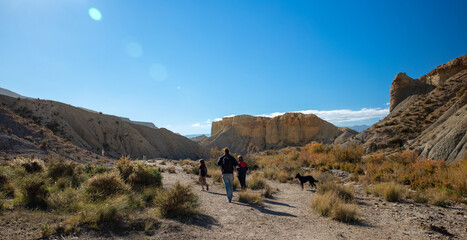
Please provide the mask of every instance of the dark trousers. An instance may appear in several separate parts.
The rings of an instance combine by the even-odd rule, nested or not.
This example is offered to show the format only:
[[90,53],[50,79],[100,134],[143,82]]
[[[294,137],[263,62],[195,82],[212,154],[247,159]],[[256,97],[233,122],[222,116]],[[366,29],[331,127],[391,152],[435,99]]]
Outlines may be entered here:
[[246,174],[239,174],[238,177],[239,183],[240,181],[241,189],[246,189]]

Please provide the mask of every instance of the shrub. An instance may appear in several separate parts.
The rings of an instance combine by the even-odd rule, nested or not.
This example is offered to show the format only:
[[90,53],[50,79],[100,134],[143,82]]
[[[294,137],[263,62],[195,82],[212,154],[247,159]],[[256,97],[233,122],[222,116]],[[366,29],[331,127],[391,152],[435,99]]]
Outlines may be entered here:
[[248,191],[244,191],[240,192],[239,197],[239,201],[242,202],[257,205],[263,205],[263,199],[259,193],[252,192],[247,190]]
[[82,168],[75,163],[70,161],[60,160],[52,160],[48,165],[47,172],[47,176],[51,178],[52,180],[56,181],[61,178],[65,178],[60,181],[65,182],[67,178],[72,187],[77,187],[81,184],[82,180]]
[[26,206],[32,208],[47,208],[47,199],[49,195],[49,192],[46,186],[45,180],[41,175],[33,175],[27,176],[22,179],[21,191],[23,195],[23,201]]
[[270,186],[266,186],[265,189],[264,188],[261,194],[262,197],[267,198],[273,198],[273,196],[274,192]]
[[387,183],[380,183],[373,186],[368,187],[367,191],[371,193],[376,196],[383,196],[386,201],[393,202],[400,202],[405,195],[406,189],[401,185],[394,182],[388,182],[390,183],[385,182]]
[[216,170],[208,171],[211,173],[212,183],[214,184],[218,183],[222,183],[223,182],[222,178],[222,174],[221,170],[217,169]]
[[8,178],[4,174],[0,174],[0,191],[4,196],[9,198],[13,198],[15,194],[15,189],[13,185],[9,182]]
[[76,212],[80,210],[80,206],[79,195],[78,191],[72,188],[67,188],[63,191],[55,192],[51,194],[50,194],[48,202],[49,202],[50,208],[65,212]]
[[323,216],[328,216],[335,220],[346,222],[358,222],[358,213],[357,208],[355,204],[346,204],[344,200],[340,199],[337,193],[333,191],[328,191],[328,192],[316,194],[312,201],[311,206],[314,209]]
[[176,167],[174,166],[170,166],[168,167],[167,168],[168,172],[171,173],[176,173]]
[[441,190],[434,189],[428,193],[428,203],[432,204],[432,205],[445,207],[449,205],[448,198],[449,200],[449,195],[447,191],[441,189]]
[[160,172],[156,169],[151,167],[147,167],[142,164],[138,164],[134,170],[134,171],[128,178],[128,182],[132,187],[134,189],[138,189],[140,190],[145,187],[149,186],[158,187],[162,186],[162,176]]
[[133,172],[133,165],[132,165],[130,160],[129,157],[125,156],[118,161],[116,167],[119,172],[121,177],[122,177],[126,182],[128,178]]
[[357,222],[359,213],[358,215],[357,206],[354,204],[350,204],[340,203],[335,205],[334,204],[331,216],[332,219],[344,222]]
[[192,192],[190,186],[184,186],[177,182],[174,187],[168,190],[160,190],[155,199],[155,204],[159,209],[161,216],[168,218],[177,218],[187,216],[196,213],[196,208],[198,204],[198,199],[196,195]]
[[32,173],[41,172],[43,169],[43,162],[37,159],[31,160],[30,159],[28,160],[25,159],[23,163],[21,163],[21,165],[25,170],[28,173]]
[[346,202],[349,202],[354,199],[354,190],[352,186],[345,186],[341,184],[339,184],[333,181],[329,181],[329,182],[320,183],[318,189],[318,193],[325,194],[323,193],[331,192],[335,193],[338,197]]
[[101,174],[107,172],[109,169],[105,166],[97,164],[93,164],[90,163],[86,164],[84,168],[84,172],[88,174],[89,176],[93,176],[97,174]]
[[266,180],[260,174],[256,173],[249,178],[247,182],[247,186],[253,190],[255,190],[264,189],[267,185]]
[[103,174],[97,175],[88,180],[86,191],[89,195],[92,200],[100,200],[105,199],[110,196],[121,193],[123,193],[126,189],[125,185],[121,178],[115,173],[105,173]]
[[157,192],[158,191],[154,188],[145,188],[142,194],[142,199],[146,206],[149,207],[153,206],[154,204],[154,200],[156,196]]

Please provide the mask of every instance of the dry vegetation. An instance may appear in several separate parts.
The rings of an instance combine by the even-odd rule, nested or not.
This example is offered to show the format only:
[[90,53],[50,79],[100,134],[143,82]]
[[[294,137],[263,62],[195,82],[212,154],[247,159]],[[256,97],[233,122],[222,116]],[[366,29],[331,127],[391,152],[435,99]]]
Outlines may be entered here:
[[[104,166],[88,164],[84,165],[57,159],[30,159],[20,158],[13,162],[3,162],[0,168],[0,210],[34,214],[35,211],[41,211],[48,214],[54,214],[65,217],[63,221],[53,226],[45,224],[41,227],[41,237],[46,237],[53,234],[66,235],[84,228],[93,229],[100,229],[102,225],[111,222],[130,222],[143,213],[154,213],[148,215],[172,218],[178,218],[196,213],[197,198],[191,191],[190,187],[177,184],[171,189],[162,189],[162,176],[159,169],[134,162],[124,156],[112,170]],[[111,224],[117,227],[122,224]]]
[[[250,166],[257,166],[265,178],[282,182],[291,182],[296,173],[303,173],[304,169],[312,170],[311,174],[322,183],[329,180],[323,173],[333,169],[340,170],[350,173],[349,180],[367,185],[367,192],[380,196],[389,201],[401,201],[405,198],[410,198],[418,202],[424,202],[442,206],[447,205],[449,201],[466,202],[467,190],[467,157],[451,164],[447,164],[442,160],[435,161],[429,160],[417,161],[418,156],[415,152],[405,151],[386,156],[381,153],[364,156],[363,146],[355,145],[344,147],[338,145],[329,146],[318,143],[311,143],[299,148],[287,148],[280,150],[268,150],[265,155],[254,155],[248,157]],[[254,188],[261,185],[261,181],[257,179],[260,173],[252,173],[251,179],[256,179],[250,183],[249,187]],[[326,183],[320,185],[318,189],[327,187]]]

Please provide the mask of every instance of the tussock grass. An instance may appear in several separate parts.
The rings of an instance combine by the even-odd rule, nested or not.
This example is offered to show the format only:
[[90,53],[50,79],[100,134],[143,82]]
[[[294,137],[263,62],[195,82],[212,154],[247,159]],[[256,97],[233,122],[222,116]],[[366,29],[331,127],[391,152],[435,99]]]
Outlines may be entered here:
[[260,193],[250,191],[246,190],[239,193],[239,201],[245,203],[253,204],[255,205],[262,206],[264,201],[260,194]]
[[223,182],[222,177],[222,173],[220,169],[214,169],[216,170],[212,170],[208,171],[210,170],[207,171],[210,172],[212,180],[212,183],[215,184],[219,184]]
[[399,202],[407,195],[407,191],[405,187],[401,185],[394,182],[390,182],[388,183],[381,183],[371,186],[367,187],[367,192],[371,193],[376,196],[380,196],[384,198],[386,201],[393,202]]
[[145,188],[146,187],[161,187],[162,185],[162,176],[158,169],[157,169],[153,167],[149,167],[142,164],[138,164],[137,166],[133,168],[133,172],[129,175],[128,180],[128,182],[133,189],[136,190],[141,190]]
[[176,167],[174,166],[169,166],[168,168],[167,166],[167,171],[170,173],[176,173]]
[[318,193],[322,193],[323,194],[327,192],[332,192],[336,193],[338,197],[346,202],[351,202],[354,198],[354,190],[353,186],[349,185],[346,186],[338,183],[334,181],[328,181],[330,182],[326,182],[318,184]]
[[25,205],[30,208],[40,208],[44,209],[48,207],[47,199],[49,195],[49,190],[47,189],[46,182],[43,176],[36,174],[35,174],[24,177],[22,180],[21,191],[23,198],[22,200]]
[[159,208],[159,212],[162,217],[171,218],[179,218],[188,216],[196,213],[196,209],[198,205],[198,199],[196,195],[192,192],[190,186],[184,186],[177,182],[174,187],[166,190],[159,190],[156,196],[155,201],[155,205]]
[[321,185],[318,189],[318,193],[314,197],[311,203],[311,208],[318,212],[321,216],[327,216],[335,220],[346,222],[358,222],[359,213],[356,204],[352,203],[351,202],[353,198],[353,188],[351,187],[342,185],[335,182],[328,182]]
[[118,174],[114,172],[109,172],[111,173],[106,173],[95,176],[88,180],[86,191],[88,193],[91,200],[102,200],[113,195],[123,193],[127,190],[127,188],[122,180]]
[[262,175],[257,172],[254,172],[247,181],[247,185],[249,188],[253,190],[257,190],[264,189],[267,185],[266,181]]

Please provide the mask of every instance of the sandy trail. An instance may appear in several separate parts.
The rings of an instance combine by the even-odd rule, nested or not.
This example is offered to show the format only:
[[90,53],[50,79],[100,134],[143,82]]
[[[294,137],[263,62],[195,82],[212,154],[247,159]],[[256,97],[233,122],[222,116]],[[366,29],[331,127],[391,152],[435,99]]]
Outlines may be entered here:
[[[210,184],[210,192],[201,191],[201,187],[195,184],[197,176],[186,174],[178,166],[177,174],[164,173],[164,187],[172,186],[178,181],[183,184],[189,184],[193,186],[193,190],[199,197],[201,215],[189,221],[165,220],[161,227],[151,239],[296,239],[439,239],[446,239],[450,238],[467,239],[467,213],[465,205],[444,208],[412,203],[389,203],[373,197],[364,195],[361,186],[356,186],[356,198],[361,215],[361,224],[347,224],[335,221],[321,216],[310,209],[310,203],[316,191],[308,186],[303,192],[298,184],[277,183],[269,181],[268,184],[281,190],[274,195],[274,199],[267,199],[263,207],[256,206],[238,202],[238,191],[234,192],[234,198],[232,203],[228,203],[223,186]],[[426,225],[433,224],[437,226],[444,226],[453,236],[446,235],[427,229]],[[209,184],[211,179],[207,178]]]

